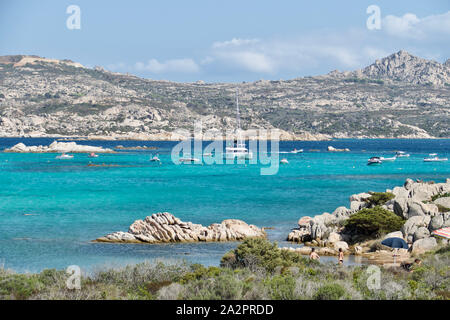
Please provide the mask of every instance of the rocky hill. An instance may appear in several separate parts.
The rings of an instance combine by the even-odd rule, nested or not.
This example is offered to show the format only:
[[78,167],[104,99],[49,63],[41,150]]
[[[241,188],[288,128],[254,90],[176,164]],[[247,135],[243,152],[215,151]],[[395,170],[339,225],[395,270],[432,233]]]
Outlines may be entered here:
[[224,132],[236,126],[234,98],[236,86],[240,91],[242,126],[246,129],[282,129],[282,139],[315,139],[361,137],[450,137],[450,61],[444,64],[415,57],[404,51],[400,51],[361,70],[350,72],[333,71],[327,75],[276,81],[263,80],[247,83],[181,83],[144,79],[130,75],[109,72],[100,67],[88,68],[69,60],[46,59],[35,56],[0,56],[0,136],[87,136],[91,138],[124,139],[177,139],[182,136],[173,133],[178,129],[193,130],[194,121],[202,120],[204,129],[216,129]]

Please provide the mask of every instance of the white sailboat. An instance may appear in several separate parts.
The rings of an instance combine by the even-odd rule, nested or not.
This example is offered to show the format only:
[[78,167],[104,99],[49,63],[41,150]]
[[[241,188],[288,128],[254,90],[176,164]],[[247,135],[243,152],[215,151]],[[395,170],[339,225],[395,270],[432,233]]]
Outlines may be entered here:
[[247,149],[245,145],[245,141],[242,139],[240,121],[239,108],[238,89],[236,89],[236,96],[237,128],[237,139],[235,139],[233,146],[226,147],[225,153],[224,155],[226,159],[234,160],[235,159],[252,159],[253,155],[252,152]]

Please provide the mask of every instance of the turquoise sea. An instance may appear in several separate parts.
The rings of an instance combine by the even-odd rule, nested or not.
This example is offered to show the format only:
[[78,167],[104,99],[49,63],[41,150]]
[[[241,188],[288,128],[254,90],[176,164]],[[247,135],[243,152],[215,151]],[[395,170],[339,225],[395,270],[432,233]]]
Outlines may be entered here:
[[[118,145],[129,146],[156,146],[158,151],[121,151],[115,154],[103,154],[93,160],[85,154],[76,154],[73,160],[57,160],[54,154],[10,154],[1,151],[19,142],[29,145],[49,145],[54,139],[22,139],[4,138],[0,141],[0,266],[22,272],[33,272],[48,268],[64,269],[70,265],[78,265],[86,270],[107,266],[115,266],[155,259],[170,261],[182,259],[207,265],[218,265],[223,254],[238,243],[204,243],[192,244],[134,245],[93,243],[92,240],[114,231],[126,231],[131,223],[153,213],[164,211],[170,212],[183,220],[206,225],[229,218],[237,218],[261,227],[274,227],[269,231],[269,238],[285,246],[285,238],[301,216],[332,212],[337,206],[348,206],[350,194],[371,190],[380,191],[402,184],[406,178],[423,179],[441,182],[450,176],[450,162],[426,163],[422,159],[431,152],[450,159],[450,140],[353,140],[280,142],[280,152],[303,148],[305,152],[298,154],[282,153],[279,158],[288,158],[289,164],[280,166],[277,175],[260,175],[260,165],[174,165],[169,158],[174,142],[130,141],[77,141],[77,143],[113,148]],[[408,152],[411,156],[377,166],[366,166],[367,159],[372,156],[392,156],[397,149]],[[339,148],[349,148],[352,152],[330,153],[325,150],[330,145]],[[149,161],[151,155],[158,153],[162,161],[161,165]],[[118,166],[100,167],[88,167],[88,162]]]

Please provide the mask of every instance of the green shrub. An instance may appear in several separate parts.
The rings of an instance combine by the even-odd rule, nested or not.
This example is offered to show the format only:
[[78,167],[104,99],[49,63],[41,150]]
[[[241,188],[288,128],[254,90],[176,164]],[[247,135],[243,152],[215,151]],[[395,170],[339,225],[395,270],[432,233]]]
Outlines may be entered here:
[[442,213],[449,212],[450,212],[450,208],[448,208],[439,204],[436,204],[437,208],[438,206],[438,211]]
[[190,281],[203,279],[212,278],[216,277],[220,275],[222,271],[220,268],[212,266],[207,268],[202,265],[198,264],[194,264],[193,266],[192,264],[192,272],[187,273],[181,278],[180,283],[185,284],[183,283],[187,283]]
[[255,270],[255,268],[262,268],[269,272],[273,272],[277,266],[286,267],[297,265],[302,266],[308,263],[308,259],[304,258],[296,253],[285,250],[278,249],[277,243],[272,243],[265,239],[247,239],[236,248],[236,249],[229,252],[224,255],[221,261],[221,266],[235,269],[238,268],[248,268],[251,270]]
[[184,299],[205,300],[234,300],[241,299],[244,285],[245,284],[230,273],[224,273],[214,278],[204,278],[192,280],[186,284],[186,287]]
[[379,206],[377,206],[369,209],[367,208],[363,209],[351,216],[345,223],[345,233],[355,233],[364,235],[377,237],[383,234],[395,231],[400,230],[406,220]]
[[434,201],[440,198],[445,197],[450,197],[450,193],[448,191],[447,193],[443,193],[432,196],[431,201]]
[[384,204],[388,201],[393,199],[396,196],[392,193],[388,192],[370,192],[371,196],[365,200],[372,206],[380,206]]
[[292,276],[288,275],[277,275],[265,281],[265,284],[268,288],[271,299],[276,300],[290,300],[295,299],[294,293],[295,285],[295,280]]
[[340,285],[336,283],[331,283],[333,284],[327,284],[319,288],[315,294],[314,297],[315,300],[337,300],[344,296],[346,293],[345,289]]
[[37,276],[35,275],[14,274],[9,276],[4,279],[0,277],[0,296],[4,299],[13,298],[11,299],[24,300],[30,298],[34,294],[38,293],[44,286],[39,280]]

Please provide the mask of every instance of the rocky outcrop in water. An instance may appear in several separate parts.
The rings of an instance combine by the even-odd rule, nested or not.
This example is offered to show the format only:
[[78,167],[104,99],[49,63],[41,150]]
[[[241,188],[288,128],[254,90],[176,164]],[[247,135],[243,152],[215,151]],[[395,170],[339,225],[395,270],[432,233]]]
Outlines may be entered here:
[[61,142],[55,141],[48,146],[41,146],[43,145],[35,146],[27,146],[23,143],[19,143],[10,148],[4,150],[4,152],[17,153],[88,153],[92,152],[97,153],[110,153],[114,152],[113,150],[106,148],[84,145],[79,145],[74,142]]
[[[406,220],[400,231],[390,233],[386,237],[401,237],[410,244],[410,251],[414,253],[420,253],[435,248],[437,244],[436,240],[432,235],[432,231],[445,227],[450,227],[450,207],[446,206],[450,200],[450,178],[444,183],[438,183],[418,181],[407,179],[403,186],[385,191],[393,194],[393,198],[381,206]],[[336,244],[343,245],[342,242],[357,243],[362,235],[344,233],[343,224],[349,217],[364,208],[372,206],[367,200],[371,197],[371,193],[361,193],[350,196],[350,208],[338,207],[332,214],[326,213],[312,217],[302,217],[298,223],[298,227],[290,232],[287,239],[288,241],[305,243],[311,245],[336,248]],[[350,250],[355,251],[355,246],[351,246]],[[447,244],[447,239],[441,241]],[[367,247],[362,249],[367,252]],[[344,252],[348,249],[344,246]]]
[[264,230],[253,225],[249,225],[243,221],[235,219],[229,219],[222,221],[222,223],[214,223],[207,227],[189,222],[184,222],[169,213],[165,212],[163,213],[157,213],[147,217],[143,220],[136,220],[129,228],[128,232],[115,232],[95,240],[99,242],[130,243],[150,243],[148,244],[179,242],[202,242],[225,241],[239,241],[248,238],[266,238]]

